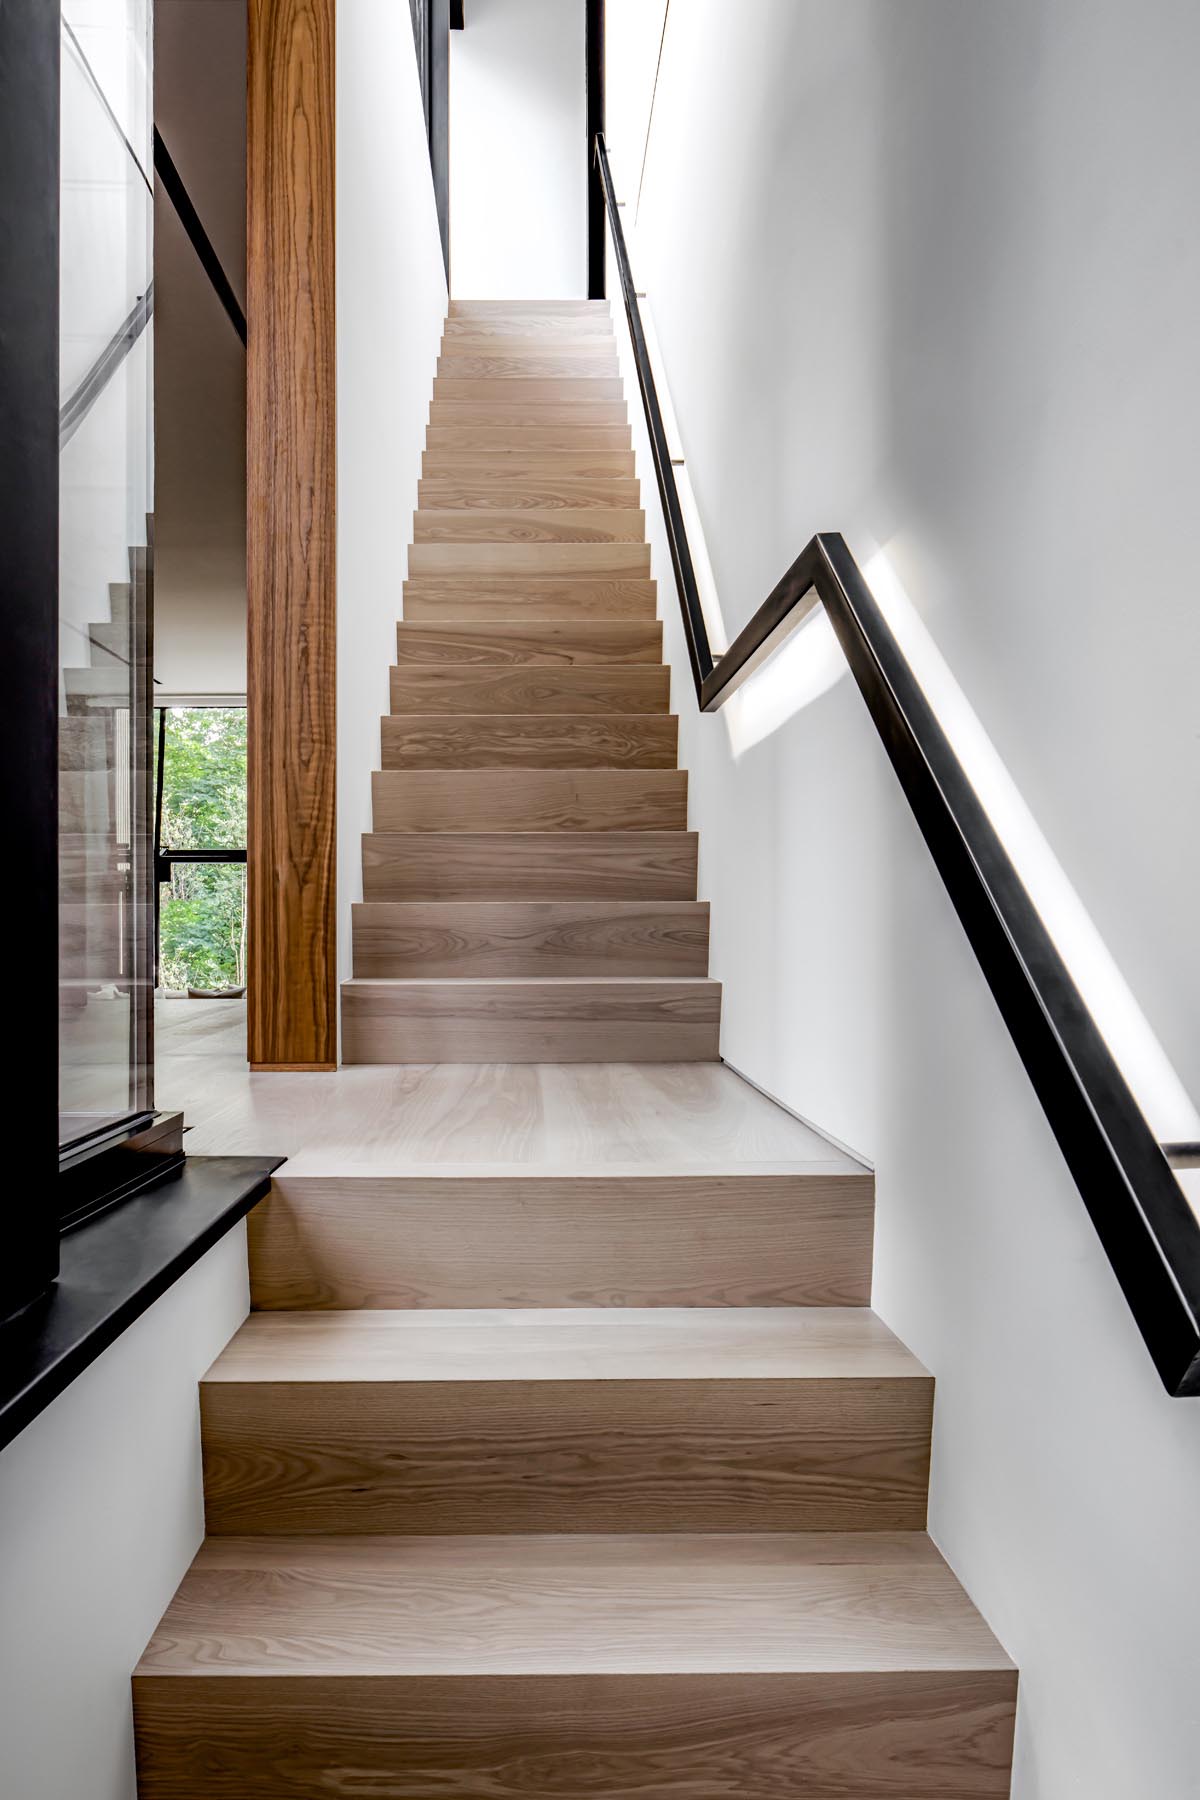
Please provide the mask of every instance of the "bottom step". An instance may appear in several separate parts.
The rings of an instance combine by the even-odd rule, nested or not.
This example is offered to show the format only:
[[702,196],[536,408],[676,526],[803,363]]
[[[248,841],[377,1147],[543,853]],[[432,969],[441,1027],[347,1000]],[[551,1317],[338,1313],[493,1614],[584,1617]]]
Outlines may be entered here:
[[616,1800],[633,1794],[664,1800],[736,1795],[741,1800],[999,1800],[1008,1793],[1017,1674],[924,1534],[627,1536],[623,1537],[219,1539],[204,1544],[133,1678],[141,1800],[308,1800],[319,1794],[414,1800],[437,1794],[469,1800]]
[[720,984],[707,979],[528,978],[417,980],[357,979],[342,984],[342,1051],[346,1064],[715,1061],[719,1055]]

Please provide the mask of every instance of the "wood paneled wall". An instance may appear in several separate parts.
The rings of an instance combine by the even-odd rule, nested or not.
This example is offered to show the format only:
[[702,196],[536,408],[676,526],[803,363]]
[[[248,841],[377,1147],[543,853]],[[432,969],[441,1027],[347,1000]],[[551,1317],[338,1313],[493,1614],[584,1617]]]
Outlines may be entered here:
[[336,583],[334,124],[335,0],[248,0],[247,223],[248,238],[247,497],[249,812],[248,1034],[250,1063],[257,1068],[328,1068],[336,1065],[335,759]]

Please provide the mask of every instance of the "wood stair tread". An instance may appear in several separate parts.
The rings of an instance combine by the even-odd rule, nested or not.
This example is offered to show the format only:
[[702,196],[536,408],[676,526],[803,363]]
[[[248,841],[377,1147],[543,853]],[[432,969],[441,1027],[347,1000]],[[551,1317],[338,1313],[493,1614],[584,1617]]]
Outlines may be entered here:
[[495,1537],[219,1537],[206,1540],[137,1667],[135,1679],[179,1677],[528,1674],[971,1671],[1011,1674],[1012,1665],[928,1538],[916,1533],[674,1534]]
[[869,1309],[858,1307],[615,1308],[431,1309],[252,1313],[204,1378],[204,1385],[257,1383],[702,1382],[714,1380],[812,1382],[931,1382],[927,1371]]

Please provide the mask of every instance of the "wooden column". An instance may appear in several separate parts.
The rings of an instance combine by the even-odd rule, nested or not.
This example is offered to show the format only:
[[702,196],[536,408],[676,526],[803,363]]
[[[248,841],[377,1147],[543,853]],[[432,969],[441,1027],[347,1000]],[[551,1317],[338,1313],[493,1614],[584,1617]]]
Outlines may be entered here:
[[248,1043],[251,1066],[262,1069],[328,1069],[336,1066],[335,756],[336,582],[334,124],[335,0],[248,0],[247,219],[248,240],[247,487],[248,677]]

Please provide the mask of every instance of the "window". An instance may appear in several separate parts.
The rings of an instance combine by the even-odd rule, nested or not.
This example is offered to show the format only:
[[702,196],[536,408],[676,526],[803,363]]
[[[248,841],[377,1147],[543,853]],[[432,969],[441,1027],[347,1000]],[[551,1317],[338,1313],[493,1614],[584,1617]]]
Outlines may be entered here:
[[166,994],[235,994],[245,986],[246,906],[246,715],[244,707],[178,704],[159,709],[156,850],[158,886],[158,987]]

